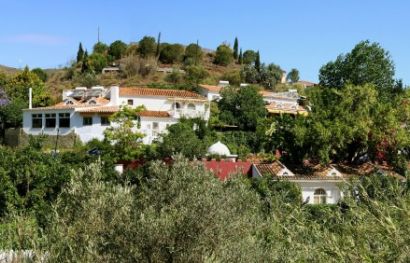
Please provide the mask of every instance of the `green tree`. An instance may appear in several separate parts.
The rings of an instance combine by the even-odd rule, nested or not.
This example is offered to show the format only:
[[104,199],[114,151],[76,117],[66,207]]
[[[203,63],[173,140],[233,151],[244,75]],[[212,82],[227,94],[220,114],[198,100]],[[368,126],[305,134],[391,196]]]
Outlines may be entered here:
[[156,42],[154,37],[146,36],[144,36],[139,42],[137,51],[140,56],[145,58],[150,56],[154,56],[156,52]]
[[291,82],[291,83],[295,83],[299,81],[299,71],[297,69],[293,68],[292,68],[290,72],[289,72],[287,76],[287,80]]
[[309,149],[307,156],[315,160],[325,163],[333,161],[342,161],[355,162],[360,159],[366,157],[372,160],[389,161],[389,155],[393,155],[392,159],[396,158],[399,152],[406,148],[409,143],[409,137],[404,128],[407,122],[407,117],[401,119],[395,109],[395,104],[381,101],[377,89],[371,85],[358,86],[348,85],[340,89],[324,88],[313,88],[308,94],[312,109],[308,117],[296,125],[294,131],[296,142],[301,148]]
[[192,43],[188,45],[185,50],[184,63],[187,65],[193,65],[191,64],[197,65],[201,61],[203,54],[202,48],[198,45],[194,43]]
[[[198,137],[194,128],[195,123],[189,121],[183,120],[176,124],[172,125],[168,128],[168,132],[163,136],[160,144],[159,145],[159,152],[165,157],[169,157],[175,154],[179,153],[189,158],[199,158],[205,156],[206,152],[206,146],[204,142]],[[185,143],[181,143],[182,140]]]
[[235,39],[233,47],[233,56],[236,61],[238,58],[238,50],[239,46],[238,43],[238,39],[236,36]]
[[252,50],[246,50],[243,54],[243,63],[247,65],[251,65],[251,64],[255,63],[256,59],[256,52]]
[[93,53],[89,58],[89,63],[94,72],[101,73],[103,68],[107,66],[108,62],[106,56],[100,53]]
[[48,78],[48,76],[46,72],[43,69],[39,68],[35,68],[31,70],[31,72],[37,75],[40,79],[41,80],[44,82],[46,82]]
[[109,46],[108,53],[113,59],[117,60],[121,58],[125,55],[127,49],[127,45],[123,42],[119,40],[115,41]]
[[355,46],[352,51],[344,55],[339,55],[336,60],[328,63],[321,68],[319,76],[320,85],[327,87],[337,88],[341,88],[348,84],[359,85],[372,84],[376,86],[381,93],[380,95],[392,93],[394,86],[394,76],[395,72],[394,65],[389,53],[382,48],[378,43],[371,43],[368,41],[362,41]]
[[82,48],[82,44],[80,41],[79,47],[77,53],[77,63],[79,63],[83,61],[84,51],[83,46]]
[[88,53],[89,52],[85,51],[82,62],[81,69],[81,73],[89,73],[91,70],[90,62],[89,61]]
[[209,74],[206,69],[202,66],[199,66],[194,65],[190,66],[187,66],[185,69],[186,73],[185,75],[185,79],[190,83],[197,85],[204,79],[209,75]]
[[[272,63],[267,66],[266,67],[263,63],[260,68],[259,73],[258,83],[268,89],[274,89],[277,84],[281,82],[283,71],[279,66],[273,63]],[[256,65],[255,68],[256,70]]]
[[100,42],[97,42],[93,47],[93,54],[99,54],[106,55],[108,52],[109,47],[104,43]]
[[171,44],[163,43],[161,47],[161,49],[159,59],[162,62],[167,64],[171,64],[181,62],[183,57],[184,52],[184,48],[182,45],[178,44]]
[[255,130],[257,126],[258,120],[265,117],[266,113],[265,104],[257,88],[253,86],[249,86],[245,87],[242,87],[238,89],[231,87],[224,88],[222,91],[222,99],[218,102],[218,106],[220,111],[220,120],[228,124],[235,125],[239,126],[240,129],[247,130]]
[[242,49],[241,47],[238,58],[238,63],[242,65],[243,63],[243,56]]
[[127,107],[123,107],[120,111],[111,116],[110,120],[114,124],[108,128],[104,132],[105,140],[109,142],[113,146],[112,159],[117,160],[130,160],[137,159],[142,153],[142,143],[139,141],[145,136],[141,133],[134,130],[139,126],[138,112],[144,110],[144,107],[138,107],[134,109]]
[[256,52],[255,65],[255,69],[259,72],[260,72],[261,66],[260,55],[259,51]]
[[[36,74],[30,71],[27,66],[22,72],[18,74],[11,78],[5,86],[5,91],[9,99],[12,101],[16,99],[20,99],[26,102],[24,107],[28,107],[28,100],[29,88],[32,88],[33,92],[33,107],[48,106],[52,100],[46,91],[44,83]],[[20,103],[17,104],[21,105]]]
[[232,52],[231,48],[227,45],[226,44],[222,44],[217,48],[214,60],[214,63],[218,65],[225,66],[226,66],[232,63],[233,59]]

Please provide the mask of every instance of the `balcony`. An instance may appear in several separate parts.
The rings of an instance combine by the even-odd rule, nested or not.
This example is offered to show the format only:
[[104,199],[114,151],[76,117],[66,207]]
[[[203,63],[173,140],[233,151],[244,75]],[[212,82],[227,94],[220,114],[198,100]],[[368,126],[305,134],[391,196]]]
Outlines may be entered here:
[[186,109],[175,109],[170,111],[169,112],[170,116],[174,118],[200,118],[204,119],[207,113],[196,110]]

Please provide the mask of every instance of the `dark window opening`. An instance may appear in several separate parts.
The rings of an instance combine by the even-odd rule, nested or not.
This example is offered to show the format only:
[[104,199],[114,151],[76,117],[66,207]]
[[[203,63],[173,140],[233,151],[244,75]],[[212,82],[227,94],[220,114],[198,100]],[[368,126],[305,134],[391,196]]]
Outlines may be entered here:
[[32,128],[42,128],[43,123],[42,116],[43,118],[42,114],[32,114]]
[[56,126],[56,114],[54,113],[50,113],[52,114],[45,114],[46,121],[45,122],[45,127],[48,128],[55,128]]
[[59,127],[64,128],[69,128],[70,126],[70,114],[68,113],[59,113]]
[[83,124],[84,126],[88,126],[92,125],[92,117],[83,117]]
[[108,117],[104,116],[101,116],[101,125],[110,125],[110,121]]

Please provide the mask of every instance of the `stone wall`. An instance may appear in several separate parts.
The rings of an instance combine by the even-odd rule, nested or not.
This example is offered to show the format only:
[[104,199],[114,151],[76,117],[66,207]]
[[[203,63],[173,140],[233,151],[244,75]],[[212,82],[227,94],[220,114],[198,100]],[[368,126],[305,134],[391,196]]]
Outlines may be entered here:
[[[24,129],[18,128],[10,128],[5,131],[5,136],[4,141],[5,145],[13,147],[22,147],[27,146],[29,142],[30,136],[34,135],[29,135],[22,130]],[[79,137],[73,132],[63,136],[61,135],[58,136],[57,149],[61,149],[61,148],[65,149],[74,147],[76,145],[81,143]],[[44,137],[44,148],[54,149],[56,145],[57,136],[53,135],[39,135]]]

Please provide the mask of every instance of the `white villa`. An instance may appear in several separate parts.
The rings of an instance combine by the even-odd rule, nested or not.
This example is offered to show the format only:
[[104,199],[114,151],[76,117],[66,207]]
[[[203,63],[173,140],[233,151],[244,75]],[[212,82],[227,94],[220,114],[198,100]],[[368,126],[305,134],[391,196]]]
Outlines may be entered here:
[[343,199],[343,193],[340,188],[340,185],[347,177],[341,173],[333,166],[323,167],[316,170],[312,175],[295,175],[279,161],[274,162],[269,164],[254,164],[252,168],[252,174],[254,177],[263,176],[268,176],[275,180],[284,180],[298,184],[301,190],[302,196],[302,201],[308,204],[337,204],[342,197]]
[[266,108],[269,114],[281,114],[283,113],[296,115],[299,114],[303,115],[307,115],[308,113],[305,108],[299,105],[300,96],[296,90],[292,89],[286,92],[273,92],[264,90],[260,92],[266,104]]
[[111,125],[109,116],[120,110],[121,106],[137,107],[143,105],[146,110],[139,113],[141,124],[139,131],[145,135],[142,142],[149,144],[168,128],[169,125],[177,123],[180,118],[201,118],[208,121],[210,115],[209,102],[207,98],[193,92],[182,90],[157,89],[142,87],[123,87],[113,86],[109,88],[105,88],[101,86],[97,86],[90,89],[83,87],[78,87],[74,89],[63,92],[63,101],[53,106],[36,108],[31,108],[23,110],[23,130],[26,134],[35,135],[45,134],[46,135],[56,135],[63,136],[74,132],[79,137],[82,142],[87,142],[94,138],[103,139],[104,130]]

